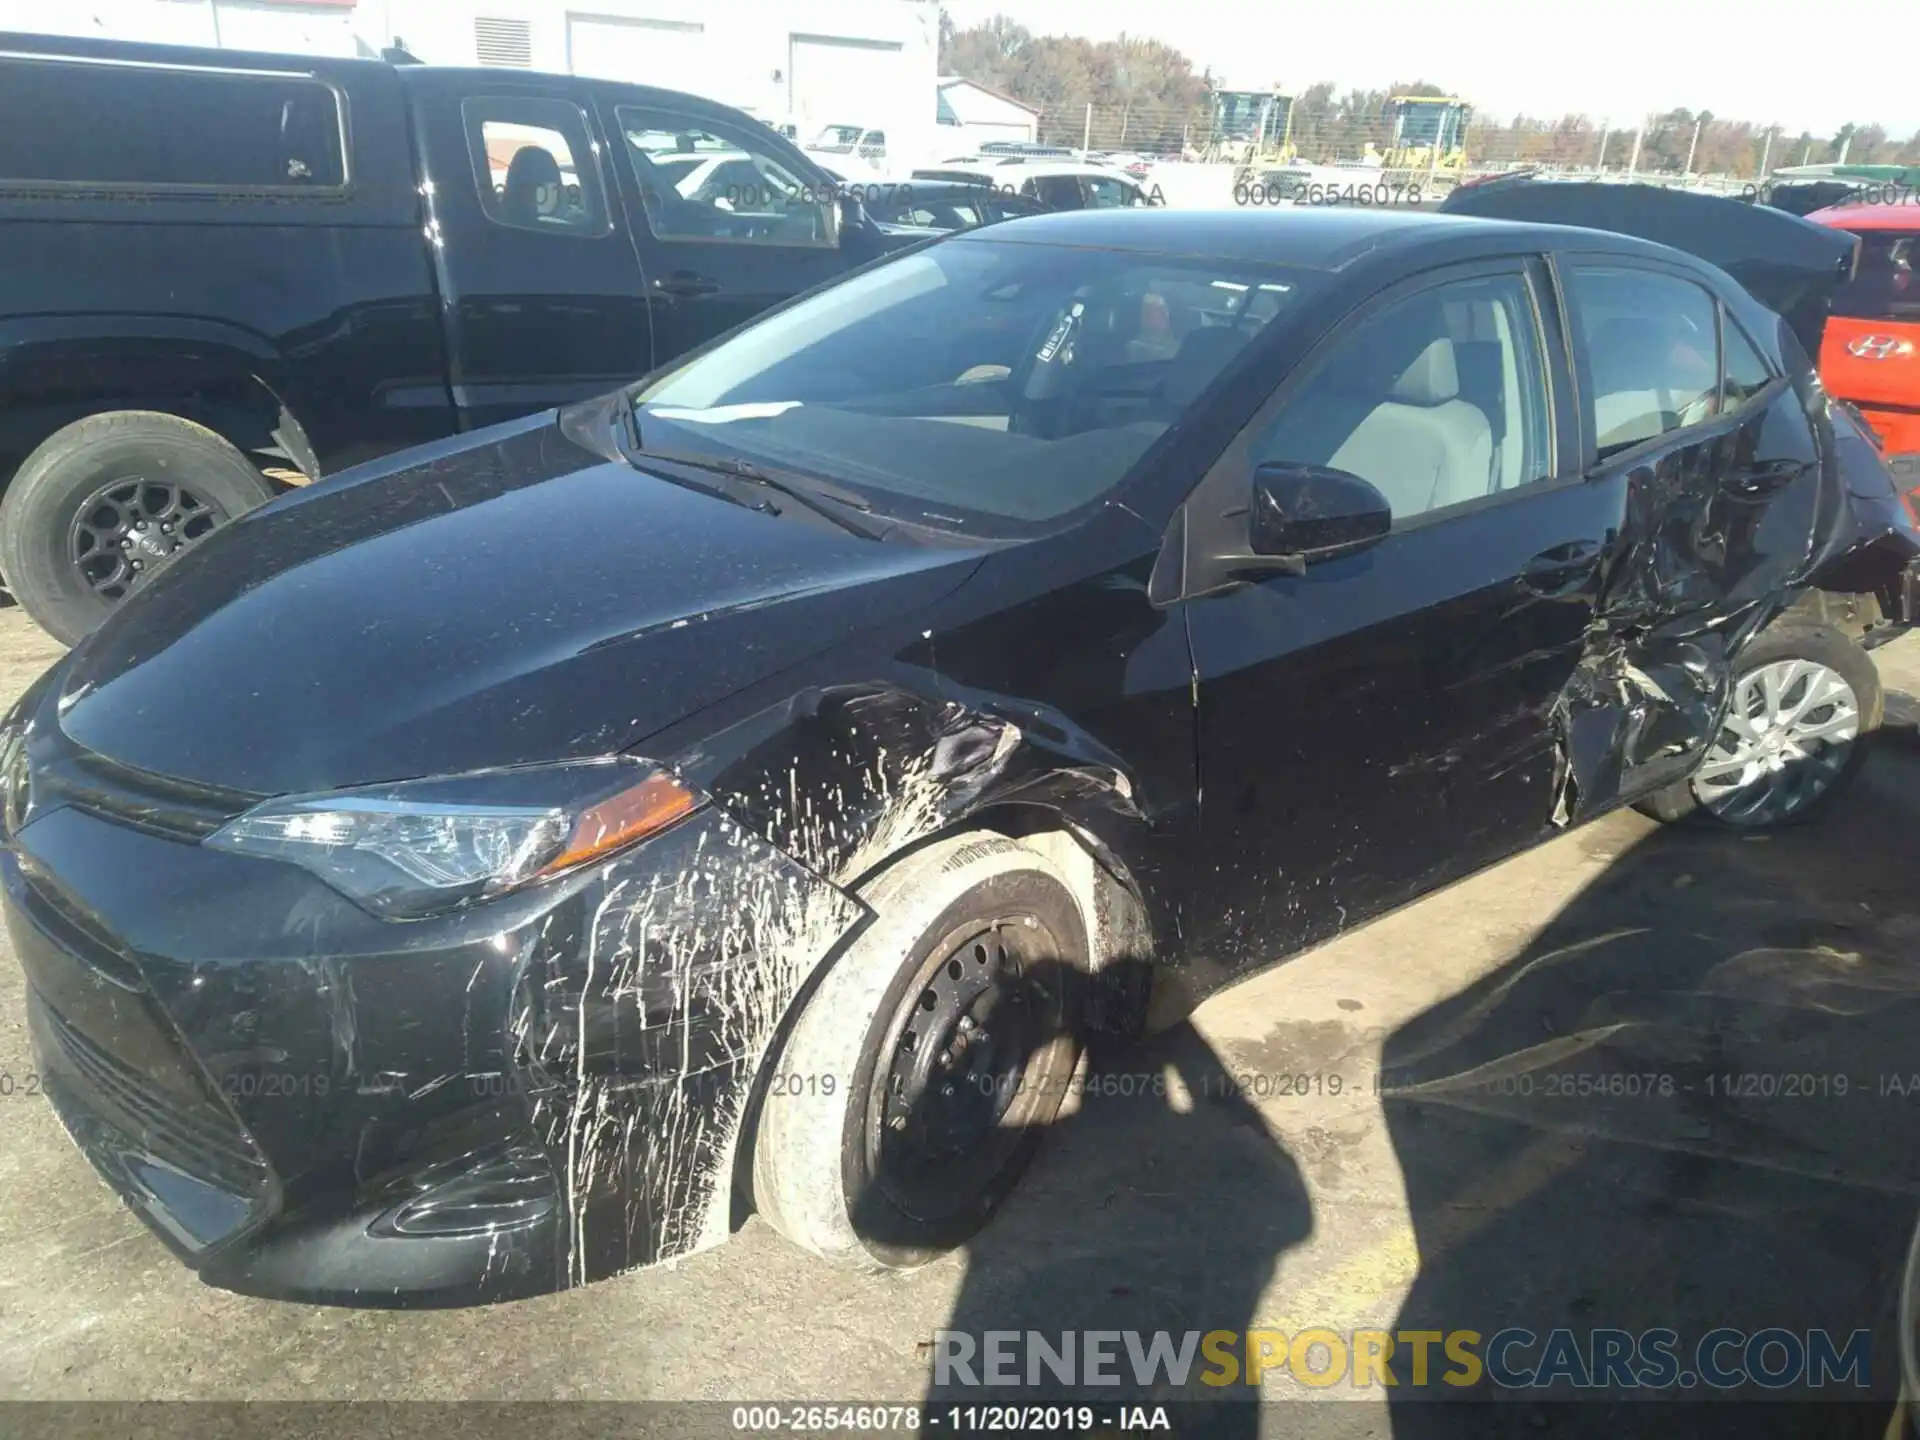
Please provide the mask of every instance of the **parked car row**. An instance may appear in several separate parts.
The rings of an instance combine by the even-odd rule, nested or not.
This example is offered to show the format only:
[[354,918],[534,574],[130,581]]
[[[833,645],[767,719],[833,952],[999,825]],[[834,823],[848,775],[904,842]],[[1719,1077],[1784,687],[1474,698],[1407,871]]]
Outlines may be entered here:
[[0,37],[0,269],[10,280],[0,320],[0,578],[38,624],[72,644],[175,557],[273,495],[398,449],[599,393],[696,348],[777,303],[927,236],[1054,208],[1141,202],[1136,184],[1086,168],[1041,166],[1001,184],[959,173],[876,180],[885,137],[853,126],[831,127],[804,152],[767,122],[692,96],[570,76],[266,55],[18,35]]
[[998,196],[1013,196],[1032,201],[1047,210],[1066,210],[1141,207],[1159,203],[1156,194],[1126,172],[1092,162],[1044,158],[976,156],[960,157],[913,171],[913,180],[943,182],[971,187]]

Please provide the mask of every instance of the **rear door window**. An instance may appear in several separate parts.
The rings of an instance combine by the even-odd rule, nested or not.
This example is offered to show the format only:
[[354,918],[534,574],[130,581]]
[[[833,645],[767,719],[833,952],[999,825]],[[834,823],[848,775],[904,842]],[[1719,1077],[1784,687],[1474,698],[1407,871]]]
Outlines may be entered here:
[[1022,188],[1022,193],[1038,200],[1045,207],[1055,210],[1070,210],[1083,208],[1084,200],[1077,180],[1070,176],[1046,176],[1029,180]]
[[978,204],[955,201],[913,203],[904,209],[899,222],[919,226],[955,230],[973,228],[983,222]]
[[463,102],[463,115],[483,209],[489,219],[500,225],[558,235],[598,235],[608,233],[608,214],[584,114],[576,105],[553,98],[503,97],[473,97]]
[[1841,287],[1834,298],[1833,313],[1854,318],[1920,322],[1920,282],[1915,279],[1914,262],[1920,249],[1920,231],[1908,232],[1883,231],[1862,233],[1859,259],[1854,279]]
[[1704,288],[1677,276],[1653,270],[1575,265],[1569,269],[1568,296],[1579,318],[1588,425],[1601,458],[1711,418],[1719,412],[1719,367],[1716,301]]
[[1139,194],[1132,186],[1120,180],[1106,177],[1095,176],[1086,178],[1084,182],[1088,197],[1089,208],[1122,208],[1140,204]]
[[647,225],[658,239],[723,240],[767,245],[829,247],[838,242],[829,210],[835,200],[830,187],[808,180],[791,168],[765,136],[748,127],[724,127],[705,120],[697,123],[664,110],[622,105],[615,112],[639,189]]
[[16,117],[37,117],[41,123],[0,125],[0,185],[50,185],[169,190],[188,188],[243,192],[341,191],[348,182],[344,96],[315,76],[13,57],[0,59],[0,92]]
[[1722,408],[1724,412],[1733,412],[1760,393],[1773,379],[1772,373],[1752,343],[1730,318],[1723,316],[1724,353],[1725,357]]

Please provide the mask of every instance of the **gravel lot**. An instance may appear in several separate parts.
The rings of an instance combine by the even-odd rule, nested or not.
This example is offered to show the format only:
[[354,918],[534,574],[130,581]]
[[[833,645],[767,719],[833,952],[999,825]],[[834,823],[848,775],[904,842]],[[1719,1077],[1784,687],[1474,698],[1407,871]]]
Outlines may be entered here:
[[[936,1328],[1336,1328],[1671,1327],[1690,1337],[1716,1326],[1875,1327],[1873,1391],[1889,1396],[1896,1381],[1892,1294],[1920,1192],[1920,1095],[1882,1094],[1883,1076],[1920,1072],[1920,905],[1912,856],[1920,798],[1920,745],[1890,734],[1844,806],[1816,826],[1749,841],[1616,816],[1461,884],[1216,999],[1190,1024],[1109,1065],[1133,1074],[1177,1068],[1193,1102],[1091,1097],[1070,1117],[1009,1210],[970,1251],[903,1278],[840,1275],[800,1257],[755,1219],[720,1250],[560,1296],[483,1310],[406,1314],[317,1309],[245,1299],[200,1286],[98,1182],[39,1099],[0,1095],[0,1396],[31,1398],[379,1399],[916,1398],[927,1381],[927,1341]],[[1847,1076],[1847,1097],[1709,1099],[1704,1076],[1737,1073]],[[16,610],[0,611],[0,692],[10,698],[58,653]],[[0,1072],[19,1079],[32,1068],[12,954],[0,958]],[[1549,1074],[1675,1075],[1674,1096],[1546,1095]],[[1426,1434],[1425,1408],[1343,1390],[1354,1433]],[[1920,692],[1920,636],[1880,652],[1889,683]],[[1254,1110],[1209,1101],[1228,1075],[1246,1078]],[[1382,1099],[1370,1082],[1383,1065],[1423,1083]],[[1302,1095],[1277,1076],[1317,1076]]]

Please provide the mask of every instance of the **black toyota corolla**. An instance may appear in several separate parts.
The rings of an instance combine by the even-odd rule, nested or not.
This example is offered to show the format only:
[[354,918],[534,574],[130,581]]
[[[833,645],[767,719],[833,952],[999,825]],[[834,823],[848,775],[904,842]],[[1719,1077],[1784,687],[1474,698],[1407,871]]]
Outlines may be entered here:
[[[1792,325],[1702,258],[1616,233],[1425,214],[1145,212],[1044,216],[938,241],[790,304],[624,394],[453,440],[340,476],[245,517],[158,578],[21,699],[4,730],[5,902],[46,1093],[106,1180],[207,1281],[243,1291],[345,1304],[449,1304],[557,1289],[722,1240],[750,1208],[827,1260],[906,1267],[965,1240],[1009,1190],[1053,1116],[1088,1030],[1154,1026],[1223,984],[1623,802],[1740,826],[1801,817],[1838,792],[1878,714],[1871,663],[1791,608],[1813,585],[1867,596],[1897,625],[1914,539],[1871,443],[1820,391]],[[1842,237],[1780,239],[1759,220],[1739,243],[1800,305],[1848,264]]]

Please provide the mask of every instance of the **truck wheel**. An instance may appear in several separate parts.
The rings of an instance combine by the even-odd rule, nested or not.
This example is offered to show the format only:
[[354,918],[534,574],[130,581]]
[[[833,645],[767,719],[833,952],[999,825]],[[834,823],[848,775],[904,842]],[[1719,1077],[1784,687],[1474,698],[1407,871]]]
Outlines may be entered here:
[[974,834],[934,843],[899,862],[862,891],[876,917],[829,969],[780,1050],[769,1058],[754,1158],[754,1190],[759,1211],[786,1238],[831,1263],[861,1269],[912,1269],[963,1243],[987,1222],[1025,1170],[1061,1105],[1080,1053],[1079,1015],[1088,949],[1082,914],[1063,874],[1040,852],[998,835]]
[[227,521],[273,497],[275,491],[240,452],[213,431],[170,414],[124,410],[86,417],[56,432],[25,460],[0,501],[0,573],[29,615],[63,644],[74,645],[158,570]]
[[1765,631],[1738,657],[1728,718],[1693,775],[1637,804],[1642,812],[1666,823],[1692,819],[1751,831],[1800,823],[1818,815],[1851,784],[1864,762],[1883,715],[1884,698],[1875,662],[1858,644],[1832,628],[1788,623]]

